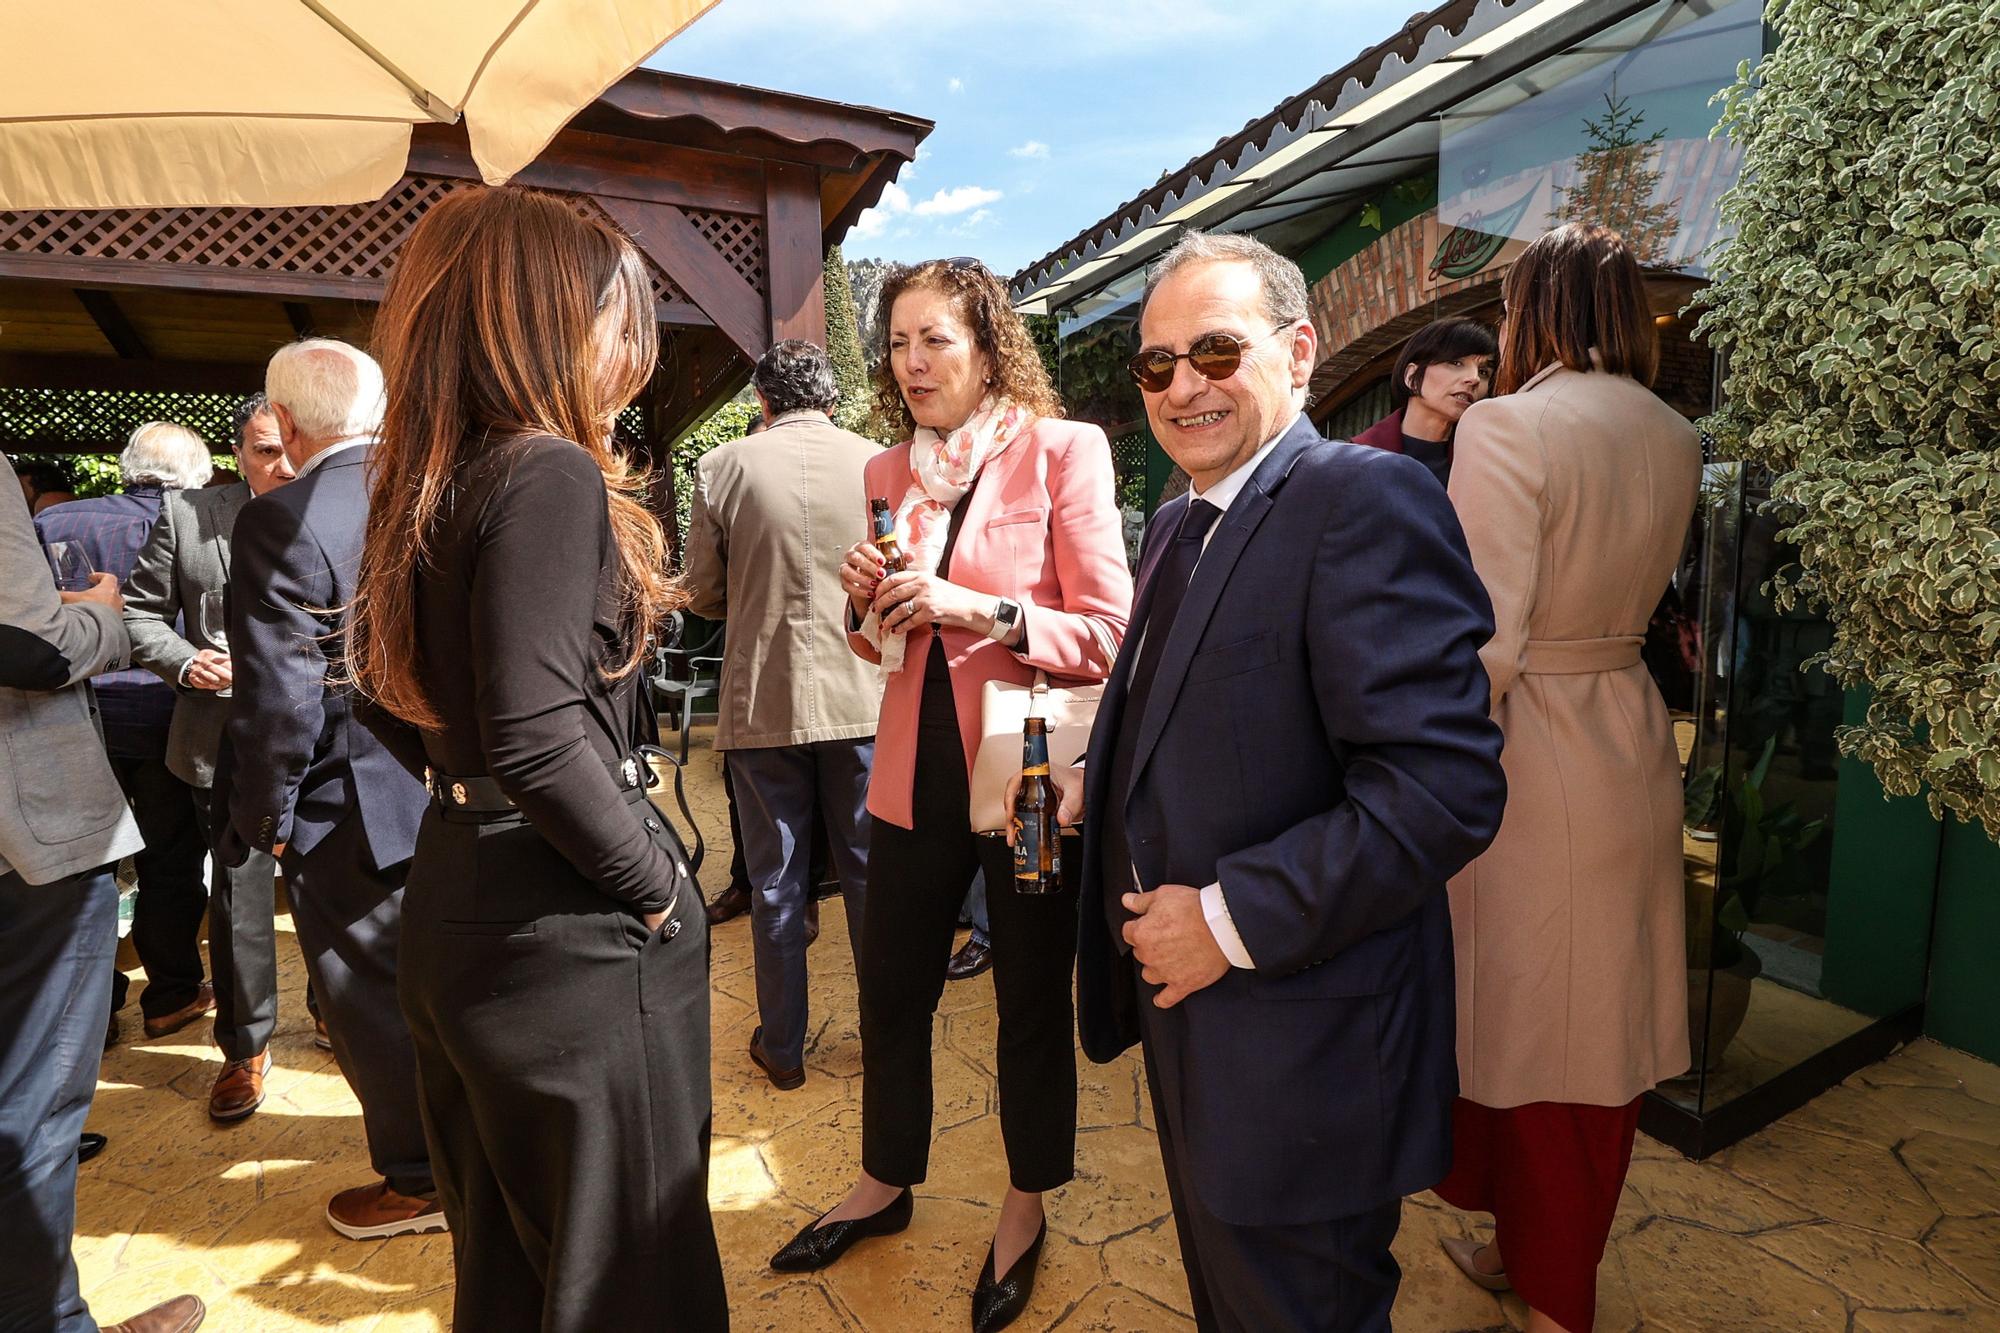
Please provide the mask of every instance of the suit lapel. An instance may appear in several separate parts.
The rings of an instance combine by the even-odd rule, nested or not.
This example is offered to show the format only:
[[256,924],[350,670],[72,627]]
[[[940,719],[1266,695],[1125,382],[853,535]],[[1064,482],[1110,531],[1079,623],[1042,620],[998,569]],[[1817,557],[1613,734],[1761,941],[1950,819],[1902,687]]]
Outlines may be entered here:
[[221,490],[210,512],[210,537],[215,549],[216,560],[226,583],[230,570],[230,540],[235,517],[250,496],[247,483],[237,483]]
[[1155,575],[1172,533],[1177,531],[1188,502],[1184,495],[1164,505],[1156,513],[1147,532],[1136,581],[1137,595],[1129,621],[1127,635],[1114,659],[1099,708],[1097,724],[1093,728],[1086,771],[1087,804],[1109,798],[1107,791],[1091,789],[1092,781],[1108,784],[1116,735],[1128,693],[1131,674],[1136,664],[1138,637],[1142,633],[1154,596]]
[[1303,414],[1258,469],[1221,519],[1198,563],[1166,643],[1150,692],[1136,745],[1132,771],[1135,785],[1160,737],[1198,645],[1228,585],[1234,567],[1272,505],[1274,496],[1302,452],[1323,442],[1308,419]]

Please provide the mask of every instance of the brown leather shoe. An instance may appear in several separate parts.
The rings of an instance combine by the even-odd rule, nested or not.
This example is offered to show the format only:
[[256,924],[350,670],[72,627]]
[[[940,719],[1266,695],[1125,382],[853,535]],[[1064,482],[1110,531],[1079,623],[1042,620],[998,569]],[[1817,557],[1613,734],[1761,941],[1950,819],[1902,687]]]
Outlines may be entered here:
[[324,1018],[314,1015],[314,1028],[313,1045],[319,1050],[331,1052],[333,1050],[328,1028]]
[[192,1295],[182,1295],[155,1306],[123,1322],[102,1328],[102,1333],[192,1333],[201,1326],[207,1311],[200,1299]]
[[252,1057],[226,1062],[212,1087],[208,1109],[209,1117],[218,1122],[228,1122],[245,1118],[258,1109],[266,1096],[264,1082],[273,1062],[268,1049]]
[[438,1200],[403,1195],[392,1188],[386,1180],[336,1193],[327,1206],[327,1218],[336,1231],[351,1239],[379,1239],[397,1235],[446,1231],[447,1223]]
[[173,1034],[212,1012],[215,1007],[212,983],[205,981],[200,984],[195,999],[184,1007],[162,1016],[145,1018],[143,1028],[146,1038],[155,1039]]
[[747,888],[732,884],[726,888],[705,906],[705,915],[710,925],[719,925],[748,912],[750,908],[750,896]]

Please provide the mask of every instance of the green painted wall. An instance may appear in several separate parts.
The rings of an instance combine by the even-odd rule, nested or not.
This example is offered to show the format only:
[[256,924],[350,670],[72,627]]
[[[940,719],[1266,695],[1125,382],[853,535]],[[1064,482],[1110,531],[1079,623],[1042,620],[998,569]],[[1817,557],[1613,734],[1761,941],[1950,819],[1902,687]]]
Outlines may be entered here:
[[[1438,178],[1435,166],[1395,186],[1389,186],[1295,257],[1309,286],[1396,228],[1436,207]],[[1381,227],[1364,225],[1361,219],[1371,205],[1380,211]]]
[[[1944,833],[1921,797],[1888,799],[1868,764],[1843,758],[1834,814],[1821,992],[1838,1004],[1877,1018],[1905,1009],[1924,999],[1938,861]],[[1865,716],[1869,692],[1856,688],[1845,695],[1846,724],[1859,724]]]
[[1952,822],[1944,826],[1926,1022],[1927,1035],[1990,1061],[2000,1062],[2000,849],[1976,826]]

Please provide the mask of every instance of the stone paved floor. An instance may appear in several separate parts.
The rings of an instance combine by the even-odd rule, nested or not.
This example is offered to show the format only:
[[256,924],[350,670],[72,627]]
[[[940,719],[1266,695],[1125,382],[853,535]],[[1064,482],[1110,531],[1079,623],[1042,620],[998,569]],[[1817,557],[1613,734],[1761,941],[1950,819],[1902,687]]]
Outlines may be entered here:
[[[1915,1333],[2000,1330],[2000,1070],[1924,1042],[1857,1076],[1778,1125],[1701,1165],[1641,1139],[1601,1281],[1599,1328],[1611,1330]],[[76,1250],[85,1291],[101,1318],[113,1321],[181,1290],[204,1297],[213,1330],[436,1330],[449,1316],[449,1242],[440,1237],[363,1244],[340,1240],[322,1220],[326,1196],[367,1176],[356,1108],[329,1057],[312,1049],[302,1007],[303,969],[285,934],[284,1004],[267,1107],[236,1128],[211,1127],[202,1109],[219,1058],[200,1028],[160,1041],[128,1041],[107,1055],[90,1126],[112,1136],[109,1151],[81,1169]],[[738,1330],[898,1332],[961,1328],[1004,1178],[992,1077],[994,1016],[990,976],[948,987],[938,1040],[937,1146],[913,1227],[899,1238],[867,1244],[822,1276],[775,1278],[761,1262],[798,1227],[839,1198],[856,1167],[859,1085],[851,958],[838,910],[812,953],[816,1033],[804,1089],[775,1093],[741,1055],[755,1016],[746,922],[715,932],[714,999],[716,1134],[712,1195]],[[1085,1333],[1141,1333],[1192,1328],[1139,1068],[1130,1058],[1105,1068],[1083,1064],[1079,1179],[1051,1199],[1051,1238],[1033,1307],[1017,1328]],[[1436,1241],[1478,1226],[1426,1195],[1409,1201],[1397,1250],[1406,1274],[1395,1325],[1406,1333],[1519,1328],[1523,1308],[1474,1289],[1447,1267]],[[697,753],[694,798],[723,845],[711,849],[714,884],[729,856],[712,756]]]

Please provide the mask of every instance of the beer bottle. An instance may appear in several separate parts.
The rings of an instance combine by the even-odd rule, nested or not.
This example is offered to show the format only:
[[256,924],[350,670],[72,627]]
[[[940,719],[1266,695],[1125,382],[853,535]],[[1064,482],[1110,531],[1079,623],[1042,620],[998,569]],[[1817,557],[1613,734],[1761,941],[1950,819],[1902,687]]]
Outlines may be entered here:
[[872,535],[872,541],[884,560],[884,577],[901,572],[908,567],[908,558],[901,550],[894,529],[894,514],[885,498],[870,499]]
[[1022,778],[1012,814],[1014,885],[1017,892],[1027,894],[1050,894],[1061,890],[1059,805],[1061,795],[1051,776],[1045,718],[1029,716],[1025,722]]

